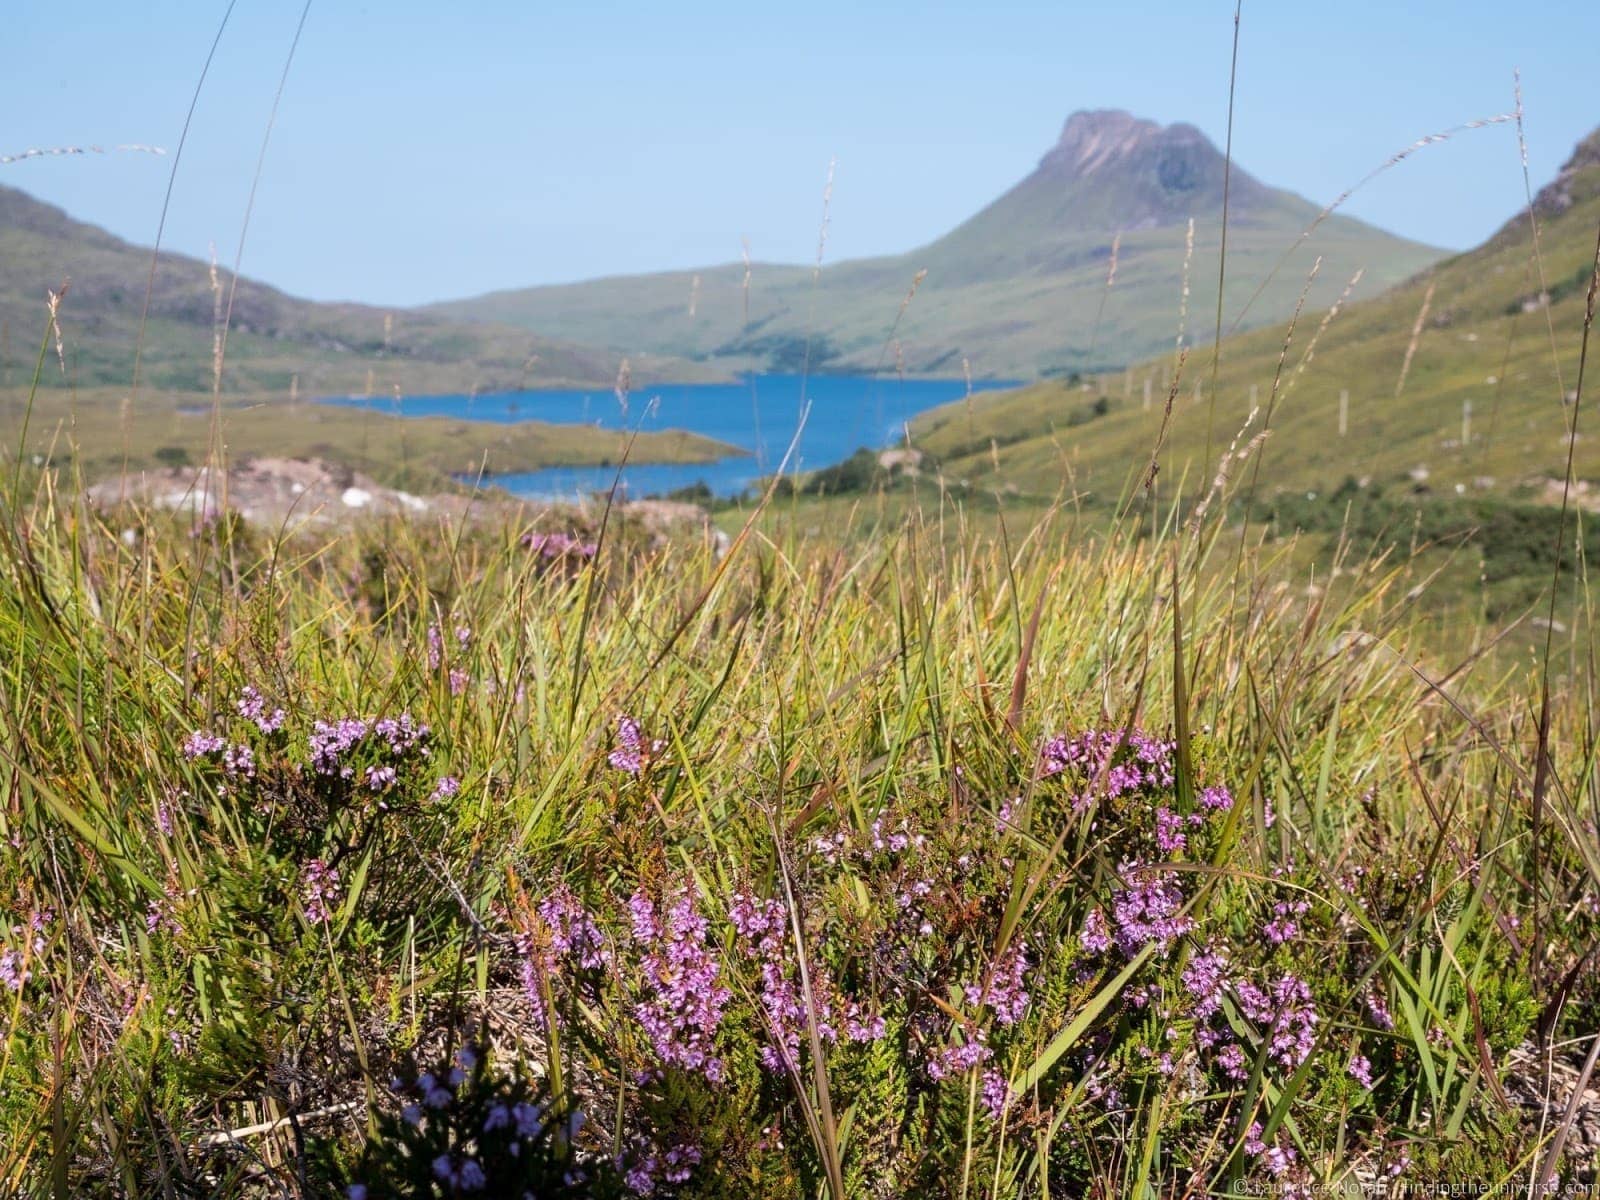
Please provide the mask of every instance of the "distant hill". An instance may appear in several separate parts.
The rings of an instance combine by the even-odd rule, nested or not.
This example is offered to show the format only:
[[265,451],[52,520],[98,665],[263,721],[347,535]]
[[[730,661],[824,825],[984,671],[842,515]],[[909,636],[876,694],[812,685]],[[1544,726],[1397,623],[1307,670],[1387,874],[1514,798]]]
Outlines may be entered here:
[[[381,395],[397,386],[409,393],[535,386],[612,386],[621,355],[575,345],[522,329],[463,323],[440,315],[298,299],[243,277],[234,300],[224,385],[228,392],[287,394],[296,375],[301,395],[362,392],[370,385]],[[45,292],[69,281],[60,316],[69,371],[64,375],[53,360],[43,379],[45,386],[126,386],[131,380],[134,348],[150,270],[150,249],[135,246],[13,188],[0,187],[0,386],[19,387],[29,382],[46,325]],[[153,391],[208,393],[211,388],[216,302],[209,263],[164,251],[158,259],[141,376]],[[631,364],[637,378],[694,376],[699,367],[644,358]],[[230,278],[225,268],[217,272],[225,300]]]
[[[1208,341],[1214,322],[1225,159],[1197,128],[1183,123],[1165,127],[1118,111],[1075,113],[1032,174],[949,234],[907,254],[825,266],[814,283],[812,267],[753,264],[746,306],[744,264],[500,292],[431,307],[440,315],[514,324],[632,354],[646,352],[780,369],[874,370],[961,374],[965,358],[976,375],[1038,377],[1134,362],[1174,343],[1177,335],[1188,220],[1196,220],[1186,330],[1192,342]],[[1244,327],[1274,321],[1291,310],[1315,254],[1325,258],[1312,303],[1332,299],[1357,267],[1365,266],[1367,294],[1408,277],[1438,259],[1441,252],[1337,215],[1300,248],[1244,316]],[[1230,185],[1228,321],[1321,211],[1300,196],[1263,184],[1235,164]],[[891,330],[914,276],[926,268],[927,276],[891,341]],[[1115,284],[1105,289],[1112,247],[1119,236]]]
[[[1328,494],[1349,479],[1360,489],[1386,486],[1405,494],[1463,495],[1500,494],[1532,500],[1558,499],[1563,478],[1585,303],[1600,222],[1600,134],[1599,129],[1579,145],[1558,176],[1535,198],[1546,287],[1541,290],[1528,214],[1517,214],[1482,246],[1454,257],[1377,297],[1350,302],[1327,326],[1309,363],[1305,354],[1328,309],[1325,295],[1307,307],[1294,332],[1263,452],[1262,491]],[[1065,487],[1112,499],[1145,469],[1158,436],[1172,354],[1072,387],[1053,381],[1010,393],[993,393],[928,414],[913,428],[918,446],[940,458],[947,479],[1050,496]],[[1281,316],[1270,328],[1226,339],[1222,346],[1210,463],[1242,428],[1245,442],[1261,431],[1288,328]],[[1210,350],[1191,355],[1181,382],[1160,478],[1168,496],[1179,479],[1191,493],[1207,483],[1200,464],[1212,420],[1209,393]],[[1600,430],[1580,428],[1576,459],[1581,504],[1600,509]],[[1585,400],[1600,394],[1598,330]],[[1246,427],[1252,393],[1263,411]],[[1153,403],[1144,407],[1145,380],[1152,381]]]

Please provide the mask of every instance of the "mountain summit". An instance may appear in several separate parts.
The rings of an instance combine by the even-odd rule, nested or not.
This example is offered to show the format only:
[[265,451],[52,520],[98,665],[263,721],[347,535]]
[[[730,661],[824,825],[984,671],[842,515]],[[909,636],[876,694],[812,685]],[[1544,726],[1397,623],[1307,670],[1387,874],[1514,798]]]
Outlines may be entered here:
[[[744,264],[503,292],[435,306],[448,315],[507,322],[632,354],[650,350],[756,368],[960,373],[964,362],[977,374],[1022,377],[1126,364],[1174,345],[1188,254],[1189,291],[1185,341],[1205,340],[1197,313],[1214,310],[1224,185],[1229,168],[1224,154],[1193,124],[1162,125],[1116,109],[1073,113],[1034,171],[948,234],[905,254],[845,262],[825,268],[818,286],[811,268],[756,263],[746,290]],[[1226,318],[1247,327],[1277,321],[1291,312],[1317,254],[1324,264],[1306,299],[1311,308],[1331,302],[1358,267],[1365,267],[1364,291],[1398,282],[1438,259],[1439,252],[1343,216],[1332,216],[1302,245],[1297,241],[1319,216],[1320,205],[1257,180],[1235,162],[1230,175]],[[914,276],[928,271],[910,306],[897,317]],[[1114,242],[1119,254],[1115,287],[1106,288]],[[1192,256],[1186,246],[1189,219],[1196,223]],[[1237,310],[1259,287],[1263,290],[1246,313]]]
[[[1179,222],[1220,210],[1227,171],[1225,155],[1195,126],[1180,122],[1166,127],[1120,110],[1077,111],[1066,120],[1058,142],[1041,158],[1037,170],[1014,190],[1049,190],[1057,194],[1061,212],[1083,216],[1085,205],[1126,230]],[[1271,191],[1235,165],[1230,186],[1230,200],[1245,209],[1270,200]]]

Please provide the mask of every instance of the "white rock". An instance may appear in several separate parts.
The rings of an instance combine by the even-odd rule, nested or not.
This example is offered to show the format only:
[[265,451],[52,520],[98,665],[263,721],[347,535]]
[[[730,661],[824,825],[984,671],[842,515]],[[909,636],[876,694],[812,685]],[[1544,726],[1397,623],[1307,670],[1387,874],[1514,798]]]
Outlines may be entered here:
[[356,487],[348,487],[344,491],[341,498],[344,505],[353,508],[360,508],[369,505],[373,498],[371,493],[364,489]]

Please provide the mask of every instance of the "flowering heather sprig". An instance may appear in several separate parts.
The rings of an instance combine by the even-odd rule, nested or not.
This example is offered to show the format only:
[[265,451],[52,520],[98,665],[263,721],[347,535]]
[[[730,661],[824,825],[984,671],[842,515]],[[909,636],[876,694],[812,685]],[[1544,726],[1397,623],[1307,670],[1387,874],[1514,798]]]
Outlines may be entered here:
[[475,1158],[469,1156],[458,1158],[448,1154],[441,1154],[433,1160],[432,1171],[435,1178],[453,1190],[461,1192],[473,1192],[482,1190],[487,1181],[483,1168]]
[[1137,863],[1123,863],[1121,874],[1130,881],[1114,896],[1112,904],[1113,936],[1117,946],[1127,958],[1133,958],[1148,944],[1154,944],[1160,954],[1165,954],[1176,940],[1193,929],[1193,919],[1180,915],[1186,898],[1176,881],[1140,867]]
[[968,1029],[965,1042],[943,1046],[928,1056],[926,1070],[929,1078],[936,1082],[942,1081],[950,1076],[962,1074],[990,1060],[993,1054],[981,1029]]
[[985,1071],[981,1077],[980,1086],[980,1101],[993,1120],[999,1120],[1014,1098],[1014,1094],[1006,1077],[1001,1071],[991,1069]]
[[[773,1043],[760,1049],[758,1056],[764,1067],[773,1072],[798,1069],[802,1040],[813,1025],[822,1042],[838,1043],[841,1024],[844,1036],[854,1042],[871,1042],[886,1036],[887,1018],[856,1000],[847,1000],[840,995],[821,964],[808,964],[812,1003],[807,1009],[788,947],[788,917],[786,907],[777,900],[759,900],[743,892],[734,894],[729,907],[729,918],[745,956],[759,963],[761,1003]],[[837,1018],[842,1008],[843,1020]]]
[[163,798],[157,802],[155,810],[156,825],[163,836],[172,837],[175,830],[174,811],[185,796],[175,789],[168,789]]
[[1185,817],[1162,805],[1156,812],[1155,837],[1157,847],[1163,854],[1174,855],[1182,852],[1187,847],[1187,839],[1184,829],[1186,824]]
[[1073,799],[1073,807],[1078,810],[1096,801],[1113,799],[1134,793],[1164,790],[1173,786],[1176,777],[1172,759],[1176,743],[1162,740],[1139,729],[1127,730],[1089,730],[1072,739],[1061,733],[1046,743],[1041,754],[1040,777],[1068,774],[1083,787]]
[[1182,984],[1191,1001],[1191,1011],[1197,1020],[1205,1020],[1218,1012],[1221,1008],[1228,982],[1226,957],[1208,948],[1191,957],[1182,974]]
[[525,930],[516,936],[521,982],[534,1019],[542,1025],[546,1020],[545,987],[558,981],[571,981],[571,972],[599,970],[611,966],[612,957],[600,929],[580,900],[563,883],[535,906],[534,928]]
[[202,730],[194,730],[185,741],[182,748],[185,757],[191,760],[209,756],[223,750],[227,744],[226,739]]
[[386,790],[395,783],[397,775],[395,768],[391,765],[370,765],[365,772],[365,784],[370,791],[379,792]]
[[987,978],[982,985],[970,984],[965,987],[964,992],[967,1003],[975,1008],[986,1005],[992,1009],[998,1022],[1008,1026],[1020,1021],[1025,1014],[1030,1001],[1029,993],[1024,989],[1024,976],[1028,968],[1027,949],[1025,944],[1020,943],[1007,951],[993,963]]
[[1374,1088],[1373,1070],[1371,1062],[1366,1056],[1354,1053],[1347,1067],[1348,1074],[1370,1092]]
[[308,921],[314,924],[326,924],[332,915],[332,905],[336,904],[341,894],[340,876],[337,870],[329,866],[322,859],[311,859],[302,868],[300,880],[303,910]]
[[397,718],[382,718],[373,723],[373,731],[386,743],[391,754],[397,757],[404,757],[414,750],[422,757],[429,757],[429,751],[426,743],[432,732],[427,725],[414,720],[409,713],[403,713]]
[[1203,789],[1198,799],[1199,807],[1211,812],[1225,812],[1232,808],[1234,800],[1230,790],[1225,786],[1218,785]]
[[609,965],[611,958],[600,930],[582,902],[563,884],[538,904],[537,913],[549,931],[551,950],[581,970],[599,970]]
[[1282,945],[1295,939],[1299,933],[1297,918],[1305,915],[1310,909],[1309,901],[1302,899],[1294,901],[1279,901],[1274,905],[1274,917],[1263,925],[1262,931],[1267,940],[1275,945]]
[[687,1182],[696,1166],[702,1161],[703,1153],[700,1147],[688,1141],[680,1141],[663,1151],[650,1147],[636,1147],[617,1156],[614,1166],[623,1173],[623,1184],[635,1195],[651,1197],[662,1183],[673,1185]]
[[314,722],[309,741],[313,768],[320,774],[327,776],[339,776],[347,779],[353,776],[354,768],[343,762],[343,758],[366,737],[370,730],[370,722],[362,718],[348,717],[331,723],[318,720]]
[[175,880],[169,880],[164,887],[164,899],[147,901],[146,924],[147,932],[154,933],[160,928],[174,934],[182,933],[182,927],[176,916],[176,907],[181,895],[181,890]]
[[1250,1073],[1250,1064],[1241,1046],[1237,1043],[1230,1042],[1216,1055],[1216,1061],[1226,1077],[1237,1083],[1243,1083],[1248,1080]]
[[378,718],[346,717],[334,722],[315,721],[309,741],[313,769],[321,775],[349,779],[354,778],[355,768],[347,759],[371,736],[381,741],[390,758],[403,759],[413,754],[425,759],[431,754],[427,744],[431,731],[427,725],[416,721],[406,712],[399,717]]
[[664,922],[660,921],[650,900],[637,891],[629,902],[636,941],[647,949],[640,964],[645,986],[634,1011],[662,1063],[702,1074],[711,1083],[723,1078],[724,1065],[715,1053],[714,1042],[724,1009],[733,996],[730,990],[718,984],[719,964],[706,943],[707,921],[697,912],[690,889],[683,885],[668,903]]
[[1285,973],[1272,986],[1270,994],[1247,980],[1236,981],[1235,988],[1241,1010],[1248,1019],[1267,1030],[1270,1056],[1287,1069],[1297,1069],[1314,1048],[1319,1017],[1309,985],[1292,974]]
[[282,728],[286,718],[285,710],[277,707],[270,713],[266,712],[265,702],[257,690],[252,685],[245,685],[241,690],[239,698],[236,703],[236,709],[242,718],[252,721],[262,733],[269,735],[278,731]]
[[1080,944],[1085,951],[1091,954],[1099,954],[1108,951],[1113,944],[1105,916],[1101,908],[1093,908],[1086,916],[1079,937]]
[[621,716],[617,723],[617,747],[608,756],[608,762],[614,769],[633,776],[639,776],[649,761],[665,749],[665,742],[658,739],[650,742],[647,750],[638,721],[628,716]]
[[255,778],[256,766],[253,750],[248,746],[239,744],[225,746],[222,755],[222,764],[226,775],[233,778]]
[[584,560],[595,558],[599,546],[594,542],[586,542],[565,533],[546,533],[530,532],[522,538],[523,546],[548,561],[568,557]]
[[460,781],[456,776],[446,775],[439,778],[432,794],[433,800],[441,800],[455,796],[460,791]]
[[1375,1024],[1382,1030],[1393,1030],[1394,1023],[1381,982],[1374,979],[1367,992],[1365,998],[1366,1007]]
[[31,976],[24,966],[22,954],[14,948],[8,948],[0,952],[0,985],[12,992],[19,992]]

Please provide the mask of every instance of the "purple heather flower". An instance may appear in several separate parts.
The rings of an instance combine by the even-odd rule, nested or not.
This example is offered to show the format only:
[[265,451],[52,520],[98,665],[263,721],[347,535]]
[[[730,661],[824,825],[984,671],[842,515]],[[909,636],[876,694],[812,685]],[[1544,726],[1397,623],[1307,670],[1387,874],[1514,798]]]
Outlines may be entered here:
[[1004,1074],[1000,1071],[991,1069],[982,1073],[980,1085],[980,1101],[993,1119],[999,1120],[1013,1099],[1013,1092]]
[[544,1131],[543,1111],[542,1106],[520,1101],[511,1111],[516,1127],[517,1136],[522,1139],[530,1140],[538,1137]]
[[362,718],[348,717],[332,723],[315,720],[309,742],[313,767],[319,774],[347,778],[353,777],[353,767],[342,763],[343,757],[367,736],[371,728],[370,722]]
[[670,1148],[664,1157],[666,1167],[665,1178],[669,1183],[686,1183],[692,1172],[692,1167],[701,1163],[703,1155],[701,1149],[691,1143],[681,1143]]
[[365,773],[365,783],[368,789],[375,792],[385,791],[395,783],[397,775],[394,767],[389,765],[374,765],[368,767]]
[[430,756],[426,743],[432,733],[428,725],[414,720],[408,712],[404,712],[397,718],[382,718],[372,723],[372,731],[386,743],[391,754],[396,757],[404,757],[415,749],[423,759]]
[[460,791],[460,780],[453,776],[447,775],[439,778],[432,794],[432,799],[439,800],[455,796]]
[[1233,796],[1226,786],[1217,785],[1203,789],[1199,797],[1199,804],[1201,808],[1213,812],[1224,812],[1230,810],[1234,802]]
[[577,968],[588,971],[601,969],[609,963],[610,957],[600,930],[580,901],[566,886],[561,885],[540,903],[536,910],[550,932],[550,945],[555,954],[566,957]]
[[223,752],[222,763],[225,773],[231,777],[255,778],[256,766],[253,751],[249,746],[240,744],[226,746]]
[[956,1044],[945,1046],[929,1056],[926,1067],[929,1077],[936,1082],[941,1081],[952,1075],[963,1074],[993,1057],[993,1051],[986,1045],[982,1030],[969,1030],[969,1040]]
[[1155,838],[1158,849],[1164,854],[1173,855],[1181,852],[1186,848],[1187,840],[1184,831],[1185,819],[1165,806],[1157,808],[1156,817]]
[[1067,773],[1080,788],[1072,801],[1074,809],[1081,809],[1099,800],[1108,800],[1135,793],[1170,788],[1176,780],[1172,755],[1176,743],[1155,738],[1139,729],[1087,731],[1072,739],[1060,734],[1046,743],[1042,751],[1040,773],[1043,778]]
[[1261,1155],[1267,1147],[1262,1139],[1262,1125],[1258,1122],[1253,1122],[1247,1131],[1243,1145],[1244,1152],[1253,1157]]
[[1388,1007],[1382,984],[1375,980],[1367,992],[1365,999],[1368,1012],[1378,1027],[1385,1030],[1393,1030],[1394,1020]]
[[236,706],[239,715],[245,719],[252,721],[263,734],[272,734],[281,729],[286,718],[285,711],[280,707],[275,709],[269,714],[266,709],[264,700],[253,686],[245,685],[241,690]]
[[1310,988],[1304,981],[1291,974],[1284,974],[1273,986],[1270,999],[1259,997],[1261,1003],[1245,1004],[1241,988],[1241,1007],[1252,1020],[1268,1026],[1270,1055],[1284,1067],[1292,1070],[1299,1067],[1310,1054],[1316,1039],[1315,1028],[1319,1019]]
[[729,916],[745,956],[759,963],[761,1004],[772,1043],[759,1050],[759,1059],[770,1072],[798,1069],[803,1035],[814,1025],[819,1038],[830,1043],[838,1042],[842,1023],[844,1036],[860,1043],[884,1037],[888,1023],[881,1013],[872,1012],[857,1001],[844,1002],[820,964],[808,963],[811,988],[811,1006],[809,1010],[797,981],[797,972],[787,945],[788,917],[784,906],[776,900],[760,900],[739,892],[730,901]]
[[487,1133],[511,1127],[512,1122],[512,1116],[510,1107],[503,1103],[492,1106],[483,1122],[483,1132]]
[[1086,915],[1079,939],[1080,944],[1085,951],[1092,954],[1104,953],[1111,948],[1112,943],[1105,916],[1101,909],[1095,907]]
[[683,885],[667,904],[664,923],[659,920],[649,899],[637,891],[628,904],[634,919],[634,937],[647,949],[640,964],[645,986],[634,1011],[662,1063],[699,1073],[712,1083],[721,1081],[724,1066],[713,1050],[724,1009],[733,996],[730,990],[718,984],[719,963],[706,943],[707,921],[696,910],[689,887]]
[[1114,940],[1126,958],[1132,959],[1147,944],[1154,944],[1160,953],[1165,954],[1175,940],[1192,930],[1193,921],[1181,914],[1185,897],[1176,881],[1142,869],[1136,863],[1123,863],[1122,874],[1131,881],[1112,899],[1112,917],[1115,928]]
[[225,738],[200,730],[194,730],[183,744],[183,754],[191,760],[211,755],[223,750],[227,744]]
[[1266,1151],[1263,1159],[1263,1163],[1268,1172],[1275,1178],[1283,1176],[1291,1169],[1295,1156],[1292,1148],[1275,1145]]
[[1364,1089],[1371,1091],[1374,1086],[1372,1066],[1368,1058],[1363,1055],[1356,1054],[1351,1059],[1347,1067],[1348,1074],[1362,1085]]
[[1182,984],[1192,1001],[1192,1012],[1196,1019],[1205,1020],[1220,1010],[1227,982],[1227,961],[1221,954],[1208,949],[1193,956],[1183,970]]
[[1216,1061],[1226,1077],[1236,1082],[1242,1083],[1249,1079],[1250,1071],[1249,1063],[1243,1049],[1236,1043],[1229,1043],[1216,1055]]
[[608,761],[614,769],[636,776],[641,773],[643,766],[643,744],[638,723],[632,717],[622,716],[617,722],[617,748],[609,754]]
[[982,986],[968,984],[964,990],[967,1003],[975,1008],[986,1005],[994,1011],[996,1019],[1003,1025],[1011,1025],[1022,1019],[1031,999],[1022,984],[1028,966],[1026,945],[1020,943],[1010,949],[993,963],[988,977]]
[[169,886],[167,893],[168,901],[164,902],[153,899],[147,902],[146,921],[147,933],[155,933],[159,928],[175,934],[182,932],[182,927],[176,918],[170,901],[175,891]]
[[313,924],[326,924],[331,916],[331,905],[336,903],[341,893],[339,872],[320,859],[312,859],[303,866],[301,874],[302,903],[306,919]]
[[0,953],[0,985],[12,992],[20,992],[30,975],[23,965],[22,955],[15,948],[9,948]]
[[1294,901],[1279,901],[1274,905],[1274,917],[1263,926],[1263,933],[1273,945],[1283,945],[1298,936],[1299,928],[1296,918],[1306,915],[1310,908],[1310,902],[1302,899]]
[[852,1001],[848,1007],[845,1018],[845,1031],[850,1040],[857,1042],[867,1042],[879,1040],[886,1035],[887,1025],[885,1017],[880,1013],[868,1013],[856,1002]]
[[430,670],[436,670],[441,666],[443,642],[441,633],[437,624],[430,623],[426,631],[427,649],[427,662]]

